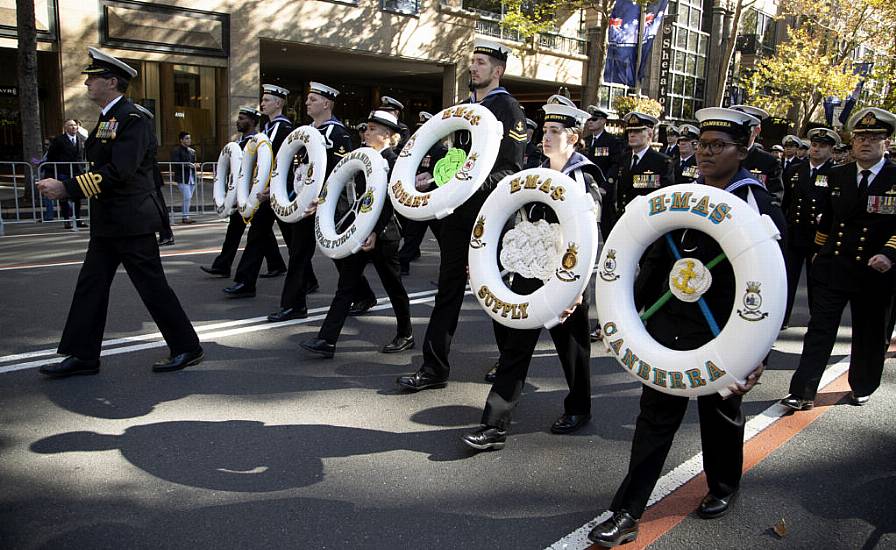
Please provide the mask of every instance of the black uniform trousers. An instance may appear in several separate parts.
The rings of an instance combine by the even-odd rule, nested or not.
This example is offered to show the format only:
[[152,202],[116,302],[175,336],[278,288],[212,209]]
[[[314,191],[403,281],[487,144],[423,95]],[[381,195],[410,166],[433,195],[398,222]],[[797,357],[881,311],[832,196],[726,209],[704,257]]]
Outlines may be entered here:
[[[496,379],[488,395],[481,421],[483,425],[507,429],[510,424],[512,413],[519,401],[534,351],[541,333],[541,329],[520,330],[507,328],[494,330],[500,351],[499,364],[496,373]],[[549,331],[562,366],[570,392],[564,400],[564,412],[569,415],[589,415],[591,408],[590,366],[590,342],[588,312],[588,305],[582,302],[566,320]],[[517,275],[514,282],[522,278]]]
[[119,265],[123,265],[133,284],[168,345],[172,356],[197,350],[199,345],[198,337],[174,292],[167,282],[161,262],[155,233],[145,235],[121,237],[91,237],[85,259],[79,275],[70,310],[58,349],[59,354],[72,355],[84,360],[94,360],[99,358],[106,319],[111,285]]
[[843,311],[848,302],[851,310],[852,329],[850,365],[848,379],[852,391],[858,396],[870,396],[879,386],[883,368],[883,364],[889,336],[886,332],[891,303],[890,296],[875,292],[871,289],[858,287],[854,290],[844,290],[816,281],[814,285],[808,329],[803,341],[803,350],[798,367],[791,380],[789,393],[802,399],[813,400],[816,396],[819,384],[832,352]]
[[783,324],[788,326],[790,317],[795,301],[795,295],[798,287],[801,274],[804,266],[807,274],[807,285],[808,301],[811,308],[813,287],[809,274],[811,267],[811,261],[815,251],[813,247],[798,245],[788,242],[785,258],[787,277],[787,302]]
[[289,224],[284,223],[276,217],[267,200],[259,205],[251,220],[245,249],[238,265],[234,281],[254,288],[260,271],[262,262],[270,249],[272,240],[276,246],[276,239],[273,233],[273,225],[276,218],[284,239],[289,248],[292,235]]
[[162,241],[173,239],[173,232],[170,223],[168,207],[167,206],[164,198],[164,194],[161,188],[157,187],[156,190],[156,197],[158,200],[160,218],[163,226],[159,232],[159,240]]
[[[628,473],[616,493],[611,506],[611,511],[627,510],[634,518],[640,518],[658,481],[675,435],[685,415],[690,398],[665,394],[644,384],[640,401],[640,410],[633,439]],[[722,499],[738,489],[742,473],[745,418],[741,410],[742,397],[734,396],[724,399],[717,394],[697,397],[704,468],[710,493]]]
[[314,236],[314,216],[308,216],[298,221],[290,224],[281,225],[281,231],[287,231],[291,234],[288,241],[289,259],[287,272],[281,296],[280,308],[290,308],[303,309],[307,308],[306,295],[308,289],[315,287],[319,284],[313,269],[312,259],[317,246],[316,240]]
[[[212,269],[230,272],[235,259],[242,236],[245,231],[247,224],[238,212],[234,212],[229,218],[224,240],[222,246],[221,252],[212,263]],[[281,271],[286,270],[286,265],[279,251],[279,246],[272,230],[267,234],[268,238],[266,245],[267,249],[264,255],[268,271]]]
[[442,220],[440,246],[440,263],[437,292],[423,344],[423,363],[420,369],[425,373],[440,377],[448,377],[450,369],[448,359],[452,339],[457,327],[459,314],[463,302],[467,280],[468,246],[476,216],[461,211],[451,214]]
[[335,261],[339,275],[338,287],[326,317],[317,336],[333,345],[337,342],[350,308],[358,293],[363,291],[365,285],[369,291],[369,286],[364,275],[364,269],[368,262],[372,262],[391,301],[397,322],[397,335],[402,336],[411,336],[412,330],[408,294],[400,281],[398,256],[399,240],[378,240],[372,252],[360,252]]
[[441,220],[418,221],[409,219],[404,217],[400,217],[400,221],[403,235],[403,242],[399,252],[399,258],[401,266],[408,266],[414,259],[420,255],[420,247],[426,234],[427,228],[431,230],[437,241],[440,241],[440,230]]

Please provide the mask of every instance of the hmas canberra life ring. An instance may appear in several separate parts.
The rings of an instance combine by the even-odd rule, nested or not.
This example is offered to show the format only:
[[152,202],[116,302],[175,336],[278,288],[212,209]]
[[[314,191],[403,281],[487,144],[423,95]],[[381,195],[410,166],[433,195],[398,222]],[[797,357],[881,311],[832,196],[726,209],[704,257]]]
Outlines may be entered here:
[[[571,306],[584,291],[590,279],[597,254],[598,239],[597,216],[599,211],[584,185],[557,171],[545,168],[533,168],[503,178],[482,205],[472,232],[469,250],[469,269],[471,289],[482,307],[497,322],[516,329],[550,328],[560,323],[563,311]],[[521,295],[512,291],[504,282],[499,271],[497,253],[503,227],[509,218],[524,205],[533,202],[545,203],[553,209],[559,221],[560,230],[558,247],[553,256],[545,258],[544,285],[531,294]],[[529,249],[533,255],[539,252]]]
[[236,182],[239,176],[242,157],[242,150],[236,142],[230,142],[222,149],[217,162],[213,187],[213,196],[216,208],[216,213],[222,218],[228,217],[234,212],[236,203]]
[[[605,342],[616,359],[631,375],[644,384],[668,394],[694,397],[716,393],[728,395],[727,386],[743,382],[767,354],[778,335],[785,309],[787,285],[785,265],[777,240],[781,237],[778,229],[767,215],[761,215],[750,205],[734,195],[710,186],[695,184],[684,184],[667,187],[635,199],[630,203],[605,242],[599,261],[595,300]],[[671,350],[655,341],[647,331],[634,306],[633,291],[639,260],[649,245],[671,231],[683,228],[699,230],[716,240],[731,263],[735,277],[735,300],[727,322],[715,338],[699,348],[686,351]],[[678,286],[689,292],[687,277],[683,279],[672,271]],[[681,260],[691,274],[693,263],[686,257]]]
[[251,219],[259,205],[258,194],[263,192],[269,184],[274,164],[274,159],[271,142],[266,134],[259,132],[248,141],[243,152],[237,190],[237,201],[240,214],[247,220]]
[[[292,223],[302,219],[306,210],[320,193],[323,185],[327,165],[326,143],[322,134],[314,127],[306,125],[293,130],[285,139],[277,155],[274,173],[271,177],[271,206],[276,216],[285,222]],[[287,190],[287,180],[290,175],[290,167],[296,154],[304,148],[308,158],[306,163],[299,165],[299,170],[294,179],[296,197],[290,201]]]
[[[333,169],[326,181],[320,195],[315,220],[315,236],[320,250],[327,256],[334,259],[344,258],[359,251],[367,238],[373,231],[387,198],[388,173],[389,169],[387,161],[375,150],[369,147],[362,147],[347,154]],[[348,183],[360,172],[366,180],[366,190],[360,197],[356,197],[347,217],[354,216],[352,223],[340,233],[337,233],[336,207],[340,196]]]
[[[503,124],[486,108],[478,104],[461,104],[442,110],[421,126],[408,141],[401,151],[393,169],[389,184],[389,195],[397,212],[410,219],[422,221],[446,217],[473,195],[488,175],[497,157],[504,133]],[[448,155],[432,169],[439,187],[433,191],[421,192],[415,188],[416,171],[423,158],[434,144],[459,129],[469,131],[471,135],[471,146],[468,155],[459,149],[451,149]]]

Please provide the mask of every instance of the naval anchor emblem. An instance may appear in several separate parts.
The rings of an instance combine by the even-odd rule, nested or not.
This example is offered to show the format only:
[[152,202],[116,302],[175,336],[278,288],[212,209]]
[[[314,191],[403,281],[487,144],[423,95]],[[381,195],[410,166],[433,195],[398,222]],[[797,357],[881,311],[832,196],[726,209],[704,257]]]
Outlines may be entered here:
[[486,246],[486,243],[482,242],[481,239],[484,234],[484,217],[480,215],[473,229],[473,237],[471,240],[470,246],[475,249],[478,249]]
[[561,262],[562,268],[558,268],[555,273],[558,279],[565,282],[572,282],[579,279],[581,276],[570,271],[575,268],[578,262],[577,257],[577,247],[574,243],[570,242],[566,252],[563,256]]
[[616,256],[616,249],[609,249],[606,258],[603,263],[601,271],[598,273],[603,280],[610,282],[617,280],[620,276],[614,272],[617,267]]
[[739,316],[745,320],[753,322],[762,320],[768,316],[768,312],[764,312],[760,311],[762,300],[760,287],[762,283],[754,281],[747,281],[747,288],[742,300],[745,310],[738,309],[737,312]]
[[368,189],[365,194],[361,197],[359,209],[361,213],[366,213],[370,212],[373,206],[374,202],[374,197],[372,189]]

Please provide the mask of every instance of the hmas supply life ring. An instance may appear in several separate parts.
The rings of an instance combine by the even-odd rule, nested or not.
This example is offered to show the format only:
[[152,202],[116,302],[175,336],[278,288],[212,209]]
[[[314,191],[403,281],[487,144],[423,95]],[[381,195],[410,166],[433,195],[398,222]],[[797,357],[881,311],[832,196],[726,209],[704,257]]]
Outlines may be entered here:
[[237,190],[237,200],[239,211],[243,218],[249,220],[254,214],[259,204],[257,194],[262,193],[269,184],[274,162],[271,143],[269,137],[263,133],[256,133],[247,143],[243,152]]
[[[284,141],[277,155],[274,173],[271,177],[271,206],[276,216],[285,222],[292,223],[302,219],[306,210],[320,193],[326,172],[327,157],[326,152],[326,143],[322,134],[314,127],[306,125],[293,130]],[[294,157],[303,147],[307,155],[307,162],[300,165],[294,180],[296,197],[290,201],[287,190],[287,182]]]
[[242,157],[242,150],[236,142],[230,142],[222,149],[217,162],[213,187],[213,194],[217,214],[222,218],[227,218],[234,212],[236,203],[236,182],[239,176]]
[[[473,195],[488,175],[497,157],[504,132],[502,123],[486,108],[477,104],[461,104],[441,111],[420,127],[403,147],[393,169],[389,184],[389,194],[396,211],[409,219],[422,221],[446,217]],[[440,160],[433,169],[433,175],[439,187],[433,191],[421,192],[415,188],[416,171],[423,158],[434,144],[459,129],[469,131],[471,136],[471,146],[468,154],[460,149],[451,148],[444,159]]]
[[[785,265],[778,243],[780,233],[769,216],[760,214],[746,202],[723,190],[700,184],[673,185],[634,199],[628,206],[604,244],[599,263],[595,300],[605,342],[619,363],[637,380],[655,389],[672,395],[697,396],[715,393],[728,394],[727,387],[735,382],[742,383],[766,355],[777,337],[784,315],[787,285]],[[682,228],[693,229],[707,234],[719,243],[735,274],[736,297],[727,322],[715,338],[699,348],[686,351],[671,350],[655,341],[647,331],[634,306],[633,291],[639,260],[648,246],[671,231]],[[670,276],[670,289],[687,301],[695,300],[692,294],[711,284],[711,278],[699,276],[703,272],[702,263],[683,254]],[[702,306],[711,328],[713,322],[706,306]],[[690,279],[703,280],[695,285],[689,285]]]
[[[369,147],[363,147],[348,153],[334,168],[327,179],[321,192],[315,218],[315,234],[319,248],[327,256],[334,259],[344,258],[359,251],[367,238],[373,231],[388,195],[386,190],[389,167],[387,161],[375,150]],[[341,233],[337,233],[337,225],[342,225],[335,219],[337,203],[347,184],[351,183],[353,189],[355,176],[359,173],[366,179],[366,191],[359,197],[351,197],[354,201],[349,212],[344,217],[346,223],[351,222]]]
[[[471,289],[482,307],[497,322],[516,329],[550,328],[560,323],[563,311],[571,306],[584,291],[590,278],[597,254],[598,236],[597,221],[598,209],[584,185],[557,171],[545,168],[533,168],[503,178],[482,205],[472,232],[468,257]],[[545,203],[553,209],[559,221],[559,230],[555,236],[548,235],[536,243],[538,232],[543,236],[549,229],[545,221],[520,223],[504,237],[504,248],[501,255],[504,266],[525,276],[541,278],[546,284],[531,294],[521,295],[512,291],[502,280],[498,265],[497,250],[502,230],[507,220],[526,204],[534,202]],[[508,241],[515,231],[522,231],[513,247],[518,250],[511,250]],[[528,273],[515,266],[519,261]]]

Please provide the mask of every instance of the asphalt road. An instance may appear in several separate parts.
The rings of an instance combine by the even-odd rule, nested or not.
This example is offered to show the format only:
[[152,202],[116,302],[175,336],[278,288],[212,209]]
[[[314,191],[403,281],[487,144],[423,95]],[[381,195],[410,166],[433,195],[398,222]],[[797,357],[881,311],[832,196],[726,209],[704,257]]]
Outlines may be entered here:
[[[314,335],[335,289],[335,268],[322,254],[314,256],[321,291],[309,297],[310,319],[270,325],[262,317],[277,308],[283,278],[260,280],[256,299],[230,300],[220,292],[229,280],[206,277],[197,266],[210,263],[223,235],[224,224],[206,218],[201,224],[175,228],[177,245],[163,249],[166,274],[201,336],[207,357],[201,365],[177,373],[153,374],[149,366],[168,352],[123,270],[114,283],[106,328],[107,349],[99,375],[60,380],[43,380],[35,366],[53,359],[87,241],[87,234],[66,232],[59,227],[9,226],[0,241],[0,280],[4,295],[0,321],[0,548],[548,548],[582,548],[566,537],[602,513],[625,473],[640,387],[596,344],[592,351],[593,422],[571,437],[551,435],[547,428],[561,412],[566,386],[549,337],[543,333],[505,450],[474,454],[459,441],[460,436],[477,425],[489,386],[481,380],[496,358],[491,324],[471,297],[466,300],[452,354],[451,382],[446,389],[403,394],[393,380],[420,365],[420,350],[385,356],[377,350],[394,336],[395,324],[388,305],[347,322],[334,360],[309,357],[297,343]],[[744,477],[741,498],[730,515],[708,522],[690,515],[657,538],[650,548],[896,548],[896,457],[894,367],[888,361],[883,385],[865,408],[849,407],[842,392],[828,395],[834,405],[782,442],[765,450]],[[791,328],[781,334],[763,381],[745,400],[745,411],[754,418],[783,396],[799,355],[807,314],[802,288]],[[405,285],[417,303],[411,306],[416,336],[422,341],[432,302],[439,257],[435,242],[428,240]],[[701,452],[695,406],[691,406],[665,466],[668,473]],[[849,325],[847,316],[832,364],[848,354]],[[366,272],[378,296],[386,297],[372,267]],[[788,529],[782,538],[771,531],[782,518]]]

